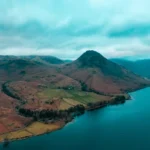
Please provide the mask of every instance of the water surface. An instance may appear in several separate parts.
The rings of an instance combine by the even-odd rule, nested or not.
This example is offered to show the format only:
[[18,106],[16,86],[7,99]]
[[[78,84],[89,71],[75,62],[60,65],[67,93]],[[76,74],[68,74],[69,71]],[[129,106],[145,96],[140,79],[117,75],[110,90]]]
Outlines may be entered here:
[[[85,113],[85,114],[79,117],[62,129],[49,134],[31,138],[26,140],[18,141],[11,143],[7,149],[10,150],[150,150],[150,88],[146,88],[132,93],[130,94],[134,100],[127,101],[124,105],[111,106],[101,109]],[[1,144],[0,146],[0,150],[3,149]]]

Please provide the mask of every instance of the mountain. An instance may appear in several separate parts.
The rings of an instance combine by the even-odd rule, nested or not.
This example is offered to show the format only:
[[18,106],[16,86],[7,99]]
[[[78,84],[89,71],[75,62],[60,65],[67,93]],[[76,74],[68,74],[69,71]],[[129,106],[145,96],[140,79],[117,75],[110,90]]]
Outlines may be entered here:
[[86,52],[80,57],[75,61],[69,64],[65,65],[63,69],[63,73],[74,79],[75,79],[82,83],[86,85],[87,90],[94,91],[101,93],[109,94],[120,93],[124,91],[129,91],[134,90],[146,85],[148,81],[141,77],[128,70],[113,62],[108,60],[100,54],[94,51],[91,50]]
[[40,56],[33,55],[29,56],[0,56],[0,61],[2,62],[6,62],[10,60],[23,59],[23,60],[32,61],[43,64],[61,64],[66,63],[64,61],[56,57],[52,56]]
[[43,63],[41,62],[48,64],[63,64],[64,62],[64,61],[56,57],[50,56],[36,56],[33,58],[31,59],[38,62],[40,62]]
[[61,60],[57,58],[50,56],[15,56],[6,56],[0,57],[1,60],[0,65],[0,80],[4,82],[8,80],[14,81],[21,80],[37,81],[40,83],[48,85],[52,85],[55,87],[64,86],[65,87],[70,85],[76,87],[80,90],[80,83],[84,90],[93,91],[103,94],[112,94],[121,93],[127,91],[131,91],[147,85],[148,81],[119,65],[107,59],[96,51],[91,50],[86,52],[82,55],[76,60],[72,62],[66,64]]
[[[25,138],[31,136],[28,132],[25,134],[28,129],[27,125],[32,126],[30,132],[34,130],[33,134],[37,135],[48,132],[51,127],[50,125],[54,126],[54,124],[60,128],[64,126],[67,122],[73,120],[72,116],[83,114],[85,109],[89,110],[103,107],[109,104],[124,103],[129,97],[127,92],[143,88],[150,85],[150,81],[139,76],[119,65],[107,59],[100,54],[94,51],[87,51],[76,60],[69,63],[64,63],[59,59],[49,56],[0,56],[0,111],[0,141],[3,141],[5,136],[1,134],[7,133],[8,140],[20,139],[20,133],[23,131],[21,138]],[[37,121],[39,121],[43,132],[39,132]],[[11,131],[16,137],[12,137]]]
[[132,71],[141,76],[145,77],[150,78],[150,72],[149,68],[150,64],[150,59],[139,60],[135,61],[131,61],[120,59],[112,59],[110,60],[126,68],[127,69],[131,70]]

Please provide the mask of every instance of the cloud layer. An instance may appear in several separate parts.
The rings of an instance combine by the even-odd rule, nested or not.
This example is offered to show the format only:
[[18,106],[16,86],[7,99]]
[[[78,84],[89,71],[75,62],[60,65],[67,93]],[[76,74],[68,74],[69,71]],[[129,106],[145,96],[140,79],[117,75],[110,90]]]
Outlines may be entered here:
[[85,51],[89,49],[94,49],[101,53],[107,57],[118,57],[145,58],[150,57],[150,12],[149,8],[150,4],[150,0],[113,0],[109,1],[103,0],[81,0],[83,1],[75,0],[28,0],[10,0],[9,3],[5,0],[1,0],[0,3],[0,55],[28,55],[32,54],[45,55],[53,55],[65,59],[75,59]]

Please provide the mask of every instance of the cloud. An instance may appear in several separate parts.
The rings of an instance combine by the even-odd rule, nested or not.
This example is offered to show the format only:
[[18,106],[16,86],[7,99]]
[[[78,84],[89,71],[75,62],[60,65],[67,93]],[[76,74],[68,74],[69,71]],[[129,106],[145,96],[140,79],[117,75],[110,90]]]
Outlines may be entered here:
[[121,57],[134,56],[138,58],[141,56],[144,57],[150,57],[150,13],[149,9],[150,1],[146,0],[140,1],[142,0],[113,0],[109,1],[99,0],[84,0],[80,1],[68,0],[22,0],[11,0],[9,3],[5,0],[1,0],[0,3],[0,54],[23,55],[35,54],[42,55],[53,55],[66,59],[75,59],[85,51],[88,49],[95,49],[107,57]]
[[119,29],[119,27],[115,29],[113,29],[108,32],[108,36],[113,37],[141,37],[150,35],[150,23],[145,23],[131,24],[130,22],[130,24],[123,26],[122,25]]

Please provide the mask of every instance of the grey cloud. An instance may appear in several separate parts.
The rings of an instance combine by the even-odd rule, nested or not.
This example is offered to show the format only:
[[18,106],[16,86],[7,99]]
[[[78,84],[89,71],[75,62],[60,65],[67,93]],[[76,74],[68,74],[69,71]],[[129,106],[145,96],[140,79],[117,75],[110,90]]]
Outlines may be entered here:
[[134,24],[130,23],[126,25],[124,25],[120,27],[113,28],[109,31],[108,32],[107,34],[108,36],[113,38],[114,37],[141,37],[146,36],[150,34],[150,22],[148,23],[142,23]]

